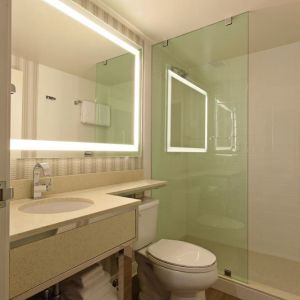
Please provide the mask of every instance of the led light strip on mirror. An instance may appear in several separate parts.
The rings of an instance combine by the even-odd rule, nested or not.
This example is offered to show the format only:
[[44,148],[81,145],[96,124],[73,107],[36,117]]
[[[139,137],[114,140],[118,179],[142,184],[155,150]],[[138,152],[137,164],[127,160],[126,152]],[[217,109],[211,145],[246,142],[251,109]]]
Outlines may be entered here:
[[109,27],[100,20],[89,13],[70,0],[42,0],[46,3],[87,27],[135,56],[134,76],[134,101],[133,144],[121,144],[99,143],[87,143],[77,142],[55,141],[34,140],[18,139],[11,139],[11,150],[52,151],[94,151],[117,152],[139,152],[140,136],[140,93],[141,71],[141,54],[139,49],[128,42],[123,38],[118,37],[118,35],[111,32],[115,30]]

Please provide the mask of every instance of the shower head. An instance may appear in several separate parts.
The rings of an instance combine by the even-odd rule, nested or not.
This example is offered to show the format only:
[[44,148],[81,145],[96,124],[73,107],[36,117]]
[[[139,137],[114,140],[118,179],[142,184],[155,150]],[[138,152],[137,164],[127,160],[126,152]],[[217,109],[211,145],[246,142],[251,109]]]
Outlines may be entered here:
[[11,89],[10,94],[15,94],[16,92],[16,86],[13,84],[11,84]]
[[172,65],[171,70],[180,76],[184,78],[188,75],[188,73],[182,69],[181,69],[177,67],[173,67]]

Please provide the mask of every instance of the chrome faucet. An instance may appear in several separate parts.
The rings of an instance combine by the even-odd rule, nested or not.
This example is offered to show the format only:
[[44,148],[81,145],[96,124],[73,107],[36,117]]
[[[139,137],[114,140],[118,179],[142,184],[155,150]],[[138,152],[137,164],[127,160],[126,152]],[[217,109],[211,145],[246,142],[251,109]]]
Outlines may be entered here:
[[[51,186],[52,181],[50,177],[51,175],[50,169],[48,163],[38,163],[34,166],[33,173],[33,199],[40,199],[42,196],[42,192],[45,192],[49,190]],[[45,184],[40,183],[40,177],[48,177],[49,181]]]

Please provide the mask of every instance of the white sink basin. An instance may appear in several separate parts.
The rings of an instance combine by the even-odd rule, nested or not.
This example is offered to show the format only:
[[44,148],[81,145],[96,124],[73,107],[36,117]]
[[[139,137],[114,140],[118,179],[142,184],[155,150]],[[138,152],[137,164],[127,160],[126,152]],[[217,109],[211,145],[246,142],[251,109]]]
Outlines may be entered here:
[[84,209],[94,204],[94,202],[88,199],[82,198],[47,198],[40,200],[34,200],[30,203],[25,204],[20,207],[19,210],[26,213],[37,214],[54,214],[75,211]]

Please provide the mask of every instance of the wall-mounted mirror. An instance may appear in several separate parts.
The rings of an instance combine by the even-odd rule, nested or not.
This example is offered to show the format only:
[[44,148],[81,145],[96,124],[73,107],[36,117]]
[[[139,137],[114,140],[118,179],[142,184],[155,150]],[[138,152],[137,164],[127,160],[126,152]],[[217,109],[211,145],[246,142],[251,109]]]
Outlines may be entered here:
[[207,92],[195,84],[186,77],[186,73],[182,70],[173,67],[167,70],[168,81],[167,94],[167,152],[207,152],[207,109],[208,101]]
[[12,135],[11,148],[16,151],[34,150],[36,156],[46,156],[57,157],[57,151],[78,151],[82,153],[87,151],[114,152],[135,152],[139,151],[140,117],[140,54],[140,49],[108,27],[98,19],[71,0],[12,0],[12,83],[16,89],[12,91],[11,131]]

